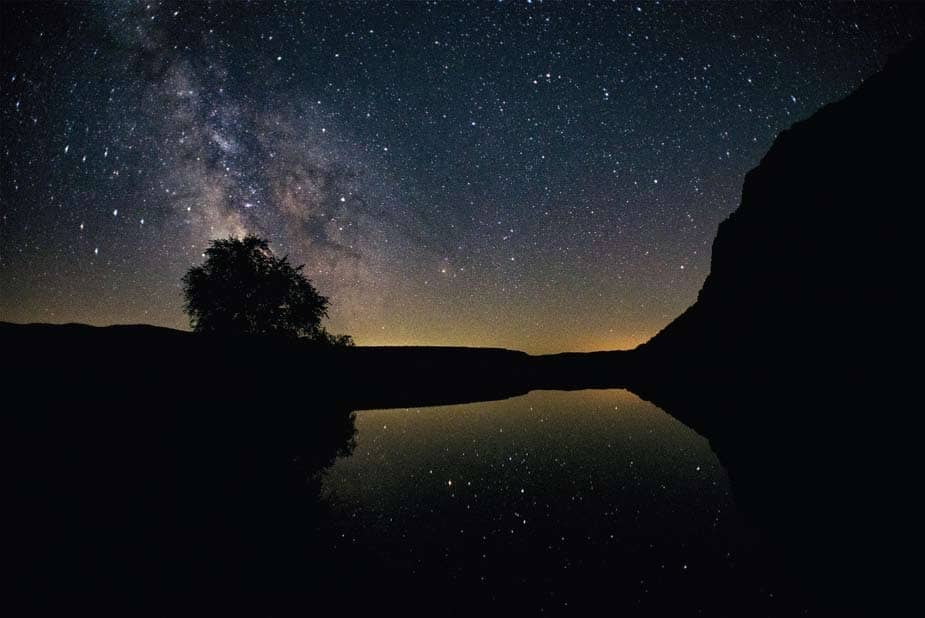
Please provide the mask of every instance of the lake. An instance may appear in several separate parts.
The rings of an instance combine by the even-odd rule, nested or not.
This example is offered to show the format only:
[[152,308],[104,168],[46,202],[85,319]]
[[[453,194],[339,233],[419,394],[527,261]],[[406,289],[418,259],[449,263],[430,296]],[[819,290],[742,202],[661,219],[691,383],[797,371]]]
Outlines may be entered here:
[[356,445],[351,455],[340,458],[324,473],[321,496],[328,509],[318,531],[334,555],[364,567],[352,575],[361,589],[394,602],[405,594],[410,605],[452,598],[455,607],[507,607],[539,611],[607,605],[635,613],[683,611],[685,615],[756,614],[804,608],[804,599],[791,606],[795,591],[765,543],[737,510],[727,474],[705,439],[658,408],[625,390],[583,390],[579,391],[538,391],[506,400],[433,407],[360,411],[355,414]]
[[[913,483],[909,453],[882,432],[898,430],[874,415],[913,409],[897,389],[815,384],[815,376],[737,380],[722,373],[689,380],[634,369],[622,354],[538,359],[505,350],[349,348],[297,362],[302,352],[263,341],[241,350],[238,343],[137,330],[99,332],[82,328],[21,332],[10,347],[29,356],[8,369],[14,411],[12,564],[50,616],[86,606],[91,613],[279,616],[320,612],[396,611],[401,614],[541,613],[609,611],[623,615],[722,616],[875,615],[907,573],[895,556],[909,552],[914,510],[904,507]],[[208,358],[194,378],[174,384],[164,375],[175,358]],[[123,362],[147,345],[154,351],[134,364]],[[273,360],[242,364],[241,358]]]

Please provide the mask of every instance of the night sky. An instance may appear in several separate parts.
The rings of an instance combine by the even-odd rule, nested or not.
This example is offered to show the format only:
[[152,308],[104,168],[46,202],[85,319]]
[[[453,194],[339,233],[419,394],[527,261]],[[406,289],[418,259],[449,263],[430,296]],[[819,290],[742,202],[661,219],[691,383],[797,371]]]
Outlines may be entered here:
[[925,27],[921,7],[843,4],[493,3],[178,3],[151,2],[2,5],[0,212],[0,320],[27,322],[148,323],[186,329],[179,280],[213,238],[250,232],[267,236],[277,254],[290,254],[332,303],[329,331],[351,333],[359,344],[499,345],[534,352],[627,348],[643,342],[691,304],[709,270],[710,248],[718,223],[737,207],[744,173],[755,166],[780,131],[854,89]]

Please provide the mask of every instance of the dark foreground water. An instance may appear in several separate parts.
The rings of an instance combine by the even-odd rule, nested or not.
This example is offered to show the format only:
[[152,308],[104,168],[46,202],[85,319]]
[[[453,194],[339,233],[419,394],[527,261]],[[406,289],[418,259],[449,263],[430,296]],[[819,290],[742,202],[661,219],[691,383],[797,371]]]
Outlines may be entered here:
[[357,594],[382,595],[382,602],[416,608],[431,603],[454,609],[488,607],[541,611],[605,607],[621,614],[726,615],[799,615],[816,612],[801,586],[788,579],[786,565],[737,510],[726,473],[706,440],[653,405],[624,390],[537,391],[508,400],[422,408],[358,411],[355,416],[356,446],[350,456],[340,458],[324,475],[320,497],[325,508],[318,535],[332,553],[366,565],[356,576]]
[[[14,526],[18,569],[44,614],[301,616],[379,612],[394,615],[540,614],[565,612],[642,616],[757,616],[840,615],[825,611],[832,596],[807,579],[789,576],[800,557],[800,543],[783,555],[737,506],[727,473],[705,439],[657,407],[624,390],[537,391],[507,400],[435,407],[354,411],[334,397],[304,401],[291,409],[262,408],[181,410],[175,413],[160,405],[130,415],[120,406],[96,415],[66,413],[37,417],[20,458],[21,486],[15,503],[26,516]],[[786,511],[798,515],[802,504],[785,504]]]

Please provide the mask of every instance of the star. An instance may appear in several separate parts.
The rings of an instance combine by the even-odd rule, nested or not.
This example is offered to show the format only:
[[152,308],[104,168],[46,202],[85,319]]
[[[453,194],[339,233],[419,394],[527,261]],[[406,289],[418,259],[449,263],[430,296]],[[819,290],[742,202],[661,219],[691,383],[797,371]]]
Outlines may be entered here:
[[[710,268],[710,248],[717,226],[740,203],[740,180],[792,122],[853,90],[924,29],[913,5],[864,4],[847,13],[819,3],[737,7],[733,20],[727,7],[710,4],[535,3],[486,9],[476,3],[343,6],[323,0],[310,3],[267,2],[258,14],[236,4],[144,2],[135,9],[115,4],[0,3],[4,23],[30,26],[12,30],[0,97],[4,255],[4,282],[17,281],[0,319],[29,322],[46,318],[96,323],[134,322],[189,329],[176,289],[179,279],[216,237],[256,233],[310,272],[319,290],[331,299],[329,330],[353,334],[358,344],[431,344],[509,347],[535,353],[631,347],[649,338],[693,302]],[[106,248],[106,270],[88,268],[87,251]],[[781,37],[799,22],[800,36]],[[830,62],[813,62],[822,48]]]

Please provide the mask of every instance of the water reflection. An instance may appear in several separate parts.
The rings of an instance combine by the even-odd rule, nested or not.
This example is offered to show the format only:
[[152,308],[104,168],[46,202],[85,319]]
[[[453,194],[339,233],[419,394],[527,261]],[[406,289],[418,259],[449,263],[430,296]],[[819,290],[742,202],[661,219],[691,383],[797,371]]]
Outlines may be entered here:
[[[605,605],[624,613],[660,614],[755,615],[803,609],[803,595],[771,567],[761,537],[746,524],[733,502],[728,477],[705,439],[652,404],[624,390],[537,391],[507,400],[433,407],[353,411],[330,398],[317,397],[297,410],[238,401],[232,406],[192,411],[144,405],[127,416],[121,406],[80,417],[57,412],[45,419],[56,431],[40,430],[42,448],[27,456],[33,486],[42,487],[41,502],[26,502],[36,534],[26,539],[29,558],[22,569],[39,592],[48,581],[67,583],[98,602],[115,603],[123,594],[135,612],[139,599],[149,599],[152,613],[177,613],[191,592],[209,605],[206,611],[274,615],[328,608],[354,611],[399,608],[406,613],[510,609],[530,613],[566,608],[591,610]],[[61,469],[81,483],[60,483]]]
[[324,478],[324,495],[339,505],[339,516],[328,522],[327,533],[337,551],[365,565],[375,565],[375,574],[363,583],[378,598],[396,600],[395,591],[412,585],[416,592],[404,602],[415,605],[452,597],[455,608],[500,607],[532,611],[599,607],[602,602],[622,611],[728,614],[776,611],[789,602],[784,585],[768,568],[758,535],[744,523],[731,497],[728,479],[706,440],[656,407],[623,390],[537,391],[509,400],[437,407],[362,411],[357,416],[358,441],[352,456],[337,461]]
[[387,518],[400,510],[418,510],[417,516],[459,500],[466,510],[505,511],[505,519],[541,526],[565,505],[578,505],[592,501],[610,504],[608,518],[623,511],[632,520],[646,505],[650,522],[681,506],[698,516],[689,518],[685,525],[698,521],[712,522],[731,509],[727,479],[706,440],[656,408],[624,390],[590,391],[538,391],[508,400],[426,408],[361,411],[357,417],[358,447],[351,458],[340,460],[326,477],[325,488],[373,517]]
[[735,502],[748,521],[763,531],[772,552],[765,552],[762,562],[778,559],[801,588],[800,594],[827,615],[850,616],[882,615],[901,589],[910,589],[899,554],[918,524],[912,524],[903,502],[907,497],[908,467],[897,463],[904,452],[895,441],[877,437],[886,425],[872,416],[872,411],[910,409],[903,388],[873,388],[869,384],[883,384],[883,377],[869,374],[854,388],[837,388],[831,375],[813,383],[817,375],[801,376],[783,386],[773,381],[745,380],[719,388],[680,379],[670,384],[635,384],[633,389],[706,437],[729,474]]

